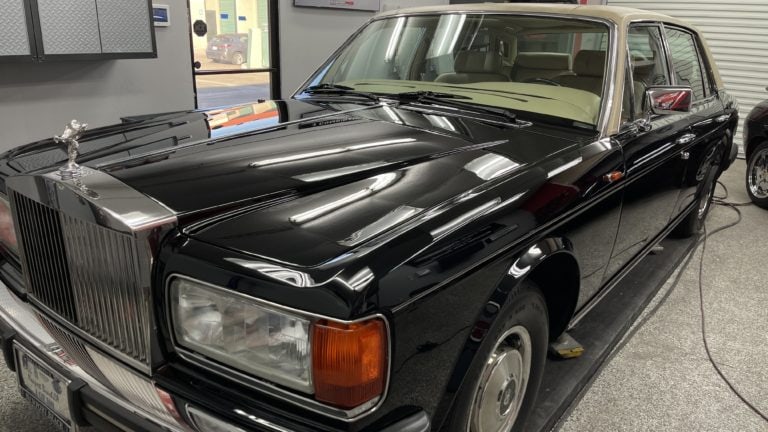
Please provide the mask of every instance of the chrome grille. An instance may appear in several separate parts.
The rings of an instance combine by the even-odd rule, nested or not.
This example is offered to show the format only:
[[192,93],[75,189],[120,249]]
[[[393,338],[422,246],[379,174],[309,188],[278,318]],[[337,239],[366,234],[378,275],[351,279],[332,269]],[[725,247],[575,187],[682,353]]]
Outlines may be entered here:
[[63,251],[63,234],[58,219],[58,212],[37,202],[14,192],[11,196],[11,201],[17,215],[16,224],[22,235],[25,254],[26,259],[22,259],[23,271],[29,283],[28,291],[37,299],[49,308],[69,321],[73,322],[77,320],[75,305],[73,300],[67,261]]
[[87,334],[142,364],[148,364],[148,343],[150,323],[148,293],[141,288],[135,240],[132,236],[81,220],[40,203],[12,190],[11,199],[22,252],[22,263],[30,295],[39,303]]

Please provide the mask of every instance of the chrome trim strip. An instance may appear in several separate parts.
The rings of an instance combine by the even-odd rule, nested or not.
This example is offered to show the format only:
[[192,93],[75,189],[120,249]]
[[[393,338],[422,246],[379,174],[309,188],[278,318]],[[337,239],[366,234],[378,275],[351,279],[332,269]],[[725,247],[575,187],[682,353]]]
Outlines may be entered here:
[[45,358],[47,364],[54,364],[58,365],[69,373],[69,377],[81,378],[88,386],[101,396],[122,408],[144,419],[174,432],[186,432],[177,425],[169,424],[159,421],[141,408],[124,399],[117,395],[91,376],[86,373],[78,366],[65,363],[62,359],[45,347],[56,343],[54,339],[36,320],[30,306],[16,297],[5,284],[0,281],[0,318],[14,329],[21,338],[34,348],[35,353]]
[[[174,349],[181,358],[225,378],[230,379],[235,376],[243,380],[245,385],[253,389],[319,414],[346,422],[352,422],[367,416],[378,410],[383,404],[388,394],[391,379],[392,359],[392,335],[389,321],[386,316],[380,313],[370,315],[353,320],[344,320],[304,311],[281,305],[261,299],[253,297],[178,273],[172,273],[167,277],[165,285],[167,327],[172,339]],[[258,378],[211,360],[179,345],[175,337],[170,306],[170,284],[174,278],[185,279],[218,290],[226,291],[227,293],[270,308],[307,318],[312,323],[324,319],[344,324],[353,324],[375,318],[381,319],[385,324],[387,335],[387,372],[384,390],[381,396],[351,410],[345,410],[326,405],[302,395],[297,394],[267,382],[268,378]]]

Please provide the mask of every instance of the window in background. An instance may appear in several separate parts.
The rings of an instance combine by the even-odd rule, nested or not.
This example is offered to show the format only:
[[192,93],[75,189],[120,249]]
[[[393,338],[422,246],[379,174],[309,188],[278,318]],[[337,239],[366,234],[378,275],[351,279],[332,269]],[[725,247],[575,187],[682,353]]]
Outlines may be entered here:
[[199,108],[206,108],[252,102],[261,99],[269,99],[279,97],[279,77],[276,65],[272,65],[272,49],[277,46],[276,31],[275,27],[277,6],[277,0],[189,0],[191,23],[201,20],[207,24],[208,32],[205,36],[192,35],[192,44],[194,60],[196,64],[195,73],[197,104]]

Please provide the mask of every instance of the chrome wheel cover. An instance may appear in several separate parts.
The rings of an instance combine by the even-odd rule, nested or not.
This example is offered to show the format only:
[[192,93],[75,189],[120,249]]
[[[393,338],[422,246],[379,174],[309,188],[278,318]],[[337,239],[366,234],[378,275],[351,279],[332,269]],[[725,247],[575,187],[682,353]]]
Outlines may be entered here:
[[714,180],[705,185],[706,188],[699,203],[698,214],[698,218],[703,218],[706,214],[712,201],[715,189],[715,182]]
[[518,325],[508,330],[498,339],[490,356],[487,360],[482,371],[478,385],[474,392],[467,430],[473,432],[507,432],[512,428],[518,415],[524,399],[531,369],[532,346],[529,332],[523,327]]
[[752,195],[759,199],[763,199],[768,198],[768,148],[764,148],[753,155],[749,162],[748,171],[748,187]]

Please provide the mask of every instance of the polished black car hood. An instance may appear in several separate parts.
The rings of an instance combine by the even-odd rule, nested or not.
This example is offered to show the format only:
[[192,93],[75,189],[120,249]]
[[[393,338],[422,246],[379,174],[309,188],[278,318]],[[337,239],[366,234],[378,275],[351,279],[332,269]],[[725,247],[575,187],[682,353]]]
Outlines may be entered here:
[[[374,104],[293,101],[270,101],[218,110],[175,113],[125,119],[124,124],[91,131],[81,145],[80,163],[105,171],[177,212],[183,231],[199,240],[296,266],[315,266],[340,256],[405,221],[491,182],[513,176],[591,136],[563,128],[522,124],[512,127],[437,111],[425,112],[403,107]],[[64,151],[47,141],[26,146],[5,155],[2,170],[19,172],[49,169],[65,159]]]

